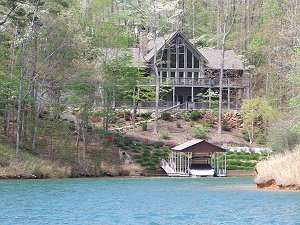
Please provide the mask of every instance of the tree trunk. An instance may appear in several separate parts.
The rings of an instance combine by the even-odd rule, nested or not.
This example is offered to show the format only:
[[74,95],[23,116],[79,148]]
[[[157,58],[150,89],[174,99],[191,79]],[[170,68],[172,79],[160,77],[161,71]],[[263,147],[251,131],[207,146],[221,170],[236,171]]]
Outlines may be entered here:
[[[219,85],[219,101],[218,120],[218,133],[221,134],[222,132],[222,112],[223,86],[224,69],[225,51],[226,38],[231,31],[234,23],[235,17],[235,9],[236,11],[235,4],[235,0],[232,2],[227,2],[227,6],[224,9],[223,31],[223,34],[221,46],[221,65]],[[228,23],[229,16],[231,16],[231,20],[229,24]],[[229,27],[227,30],[227,25],[229,25]]]
[[153,38],[154,44],[154,61],[153,65],[156,78],[156,82],[155,101],[155,115],[154,128],[153,133],[156,134],[158,133],[158,125],[157,123],[159,115],[159,104],[160,86],[160,79],[157,67],[157,49],[156,42],[157,36],[156,31],[157,27],[156,10],[156,0],[152,0],[153,8],[153,34],[154,40]]
[[36,1],[35,4],[35,8],[33,25],[32,27],[34,35],[34,39],[33,41],[34,45],[33,58],[32,73],[30,77],[30,95],[32,103],[31,104],[30,108],[31,118],[31,122],[33,126],[32,125],[31,130],[32,150],[36,149],[35,148],[36,138],[36,133],[37,119],[38,113],[36,110],[37,92],[35,84],[35,80],[37,75],[37,71],[38,51],[38,24],[37,26],[38,20],[37,22],[38,1]]
[[225,41],[226,37],[224,33],[222,41],[222,45],[221,54],[222,54],[221,59],[221,67],[219,85],[219,103],[218,120],[218,133],[221,134],[222,132],[222,108],[223,90],[223,86],[224,68],[224,64],[225,46]]
[[22,115],[22,109],[23,91],[23,87],[24,69],[24,52],[25,46],[24,39],[21,45],[20,65],[21,69],[20,67],[19,87],[19,93],[18,102],[17,121],[17,128],[16,147],[16,153],[17,155],[20,151],[20,143],[21,137],[22,123],[21,119]]

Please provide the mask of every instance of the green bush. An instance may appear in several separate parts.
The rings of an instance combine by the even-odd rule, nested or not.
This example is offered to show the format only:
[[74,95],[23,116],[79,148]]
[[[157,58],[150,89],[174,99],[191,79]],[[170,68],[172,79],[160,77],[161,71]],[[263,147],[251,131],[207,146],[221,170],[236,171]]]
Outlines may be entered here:
[[255,137],[257,143],[260,144],[264,145],[268,142],[267,141],[265,134],[264,135],[263,131],[259,130],[260,131],[256,132]]
[[142,130],[145,131],[147,130],[148,126],[146,122],[142,122],[144,123],[141,123]]
[[124,145],[127,146],[132,144],[133,143],[133,139],[127,137],[126,136],[123,140]]
[[161,118],[166,121],[170,121],[171,119],[171,114],[167,112],[164,112],[161,114]]
[[193,137],[197,138],[201,138],[201,139],[206,137],[208,132],[208,130],[205,126],[201,125],[197,125],[199,126],[193,128],[192,133]]
[[154,148],[159,148],[164,146],[164,142],[158,141],[159,142],[154,142],[153,145]]
[[144,112],[146,113],[141,113],[141,117],[145,119],[150,119],[152,116],[152,112]]
[[135,153],[139,153],[141,151],[138,149],[132,149],[131,151]]
[[131,117],[131,112],[129,110],[125,110],[124,113],[124,117],[126,121],[130,121]]
[[240,160],[236,159],[228,159],[227,162],[228,165],[241,165],[242,163]]
[[165,129],[161,129],[159,132],[159,137],[162,139],[166,139],[164,140],[170,139],[170,134],[168,130],[164,128]]
[[143,152],[142,156],[145,157],[149,157],[150,155],[150,151],[147,149],[146,148]]
[[242,132],[243,138],[247,141],[249,142],[250,140],[250,136],[249,132],[245,129],[243,129]]
[[194,110],[192,111],[188,111],[183,114],[183,118],[187,121],[197,121],[202,115],[203,114],[199,111]]
[[190,120],[195,121],[196,121],[202,116],[201,112],[197,111],[191,111],[190,116]]

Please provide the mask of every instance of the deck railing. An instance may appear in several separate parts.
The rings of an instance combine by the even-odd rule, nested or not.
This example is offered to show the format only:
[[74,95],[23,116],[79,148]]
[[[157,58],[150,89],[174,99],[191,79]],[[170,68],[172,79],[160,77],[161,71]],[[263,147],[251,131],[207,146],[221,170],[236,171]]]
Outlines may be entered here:
[[[202,102],[186,102],[181,104],[178,102],[172,103],[174,102],[168,101],[162,101],[164,102],[159,102],[159,109],[162,109],[162,112],[172,110],[178,110],[199,109],[208,109],[219,108],[217,107],[219,106],[214,103],[210,104],[206,101]],[[121,108],[128,109],[132,108],[132,102],[124,102],[116,101],[114,107],[117,108]],[[155,108],[155,102],[139,102],[138,104],[138,108],[140,109]],[[241,107],[240,103],[236,102],[230,102],[230,109],[237,110]],[[222,107],[224,109],[228,109],[228,103],[223,102]]]
[[[185,78],[165,77],[161,77],[161,86],[189,86],[208,87],[219,87],[220,83],[220,82],[219,78],[212,78],[214,77],[206,78]],[[223,87],[241,87],[242,85],[242,79],[240,78],[223,78]],[[150,80],[141,85],[156,85],[155,80]]]
[[[132,102],[127,102],[117,101],[113,104],[115,104],[115,108],[132,108]],[[156,104],[155,102],[138,102],[138,108],[155,108]],[[160,109],[164,109],[169,108],[173,106],[173,102],[169,101],[161,101],[163,102],[159,102],[159,107]]]

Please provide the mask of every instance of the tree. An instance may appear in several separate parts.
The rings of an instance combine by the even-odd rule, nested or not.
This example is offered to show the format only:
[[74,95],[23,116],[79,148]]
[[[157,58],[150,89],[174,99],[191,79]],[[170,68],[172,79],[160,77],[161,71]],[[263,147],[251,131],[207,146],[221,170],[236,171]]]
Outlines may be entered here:
[[266,99],[257,97],[257,98],[250,99],[244,100],[244,101],[241,108],[241,112],[243,119],[244,125],[247,130],[249,134],[250,142],[250,146],[253,142],[255,130],[255,122],[260,119],[264,124],[265,132],[267,132],[267,130],[266,130],[268,122],[275,117],[275,112],[273,108],[271,106]]
[[219,101],[218,122],[218,133],[221,134],[222,130],[222,112],[223,92],[223,83],[224,71],[225,51],[225,45],[227,36],[228,36],[232,29],[233,25],[235,21],[236,7],[237,7],[236,2],[235,0],[228,0],[230,1],[225,1],[223,7],[222,6],[224,13],[222,23],[222,30],[221,51],[221,65],[219,81]]

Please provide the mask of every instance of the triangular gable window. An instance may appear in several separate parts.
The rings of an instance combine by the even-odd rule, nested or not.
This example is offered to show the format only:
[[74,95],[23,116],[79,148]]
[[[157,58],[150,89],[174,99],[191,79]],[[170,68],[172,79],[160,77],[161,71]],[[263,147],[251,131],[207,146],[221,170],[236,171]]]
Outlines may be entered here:
[[167,68],[171,70],[174,69],[184,70],[185,69],[200,69],[200,61],[199,56],[196,56],[186,43],[186,42],[183,38],[178,35],[161,50],[158,54],[158,58],[157,60],[159,65],[158,66],[159,69]]

